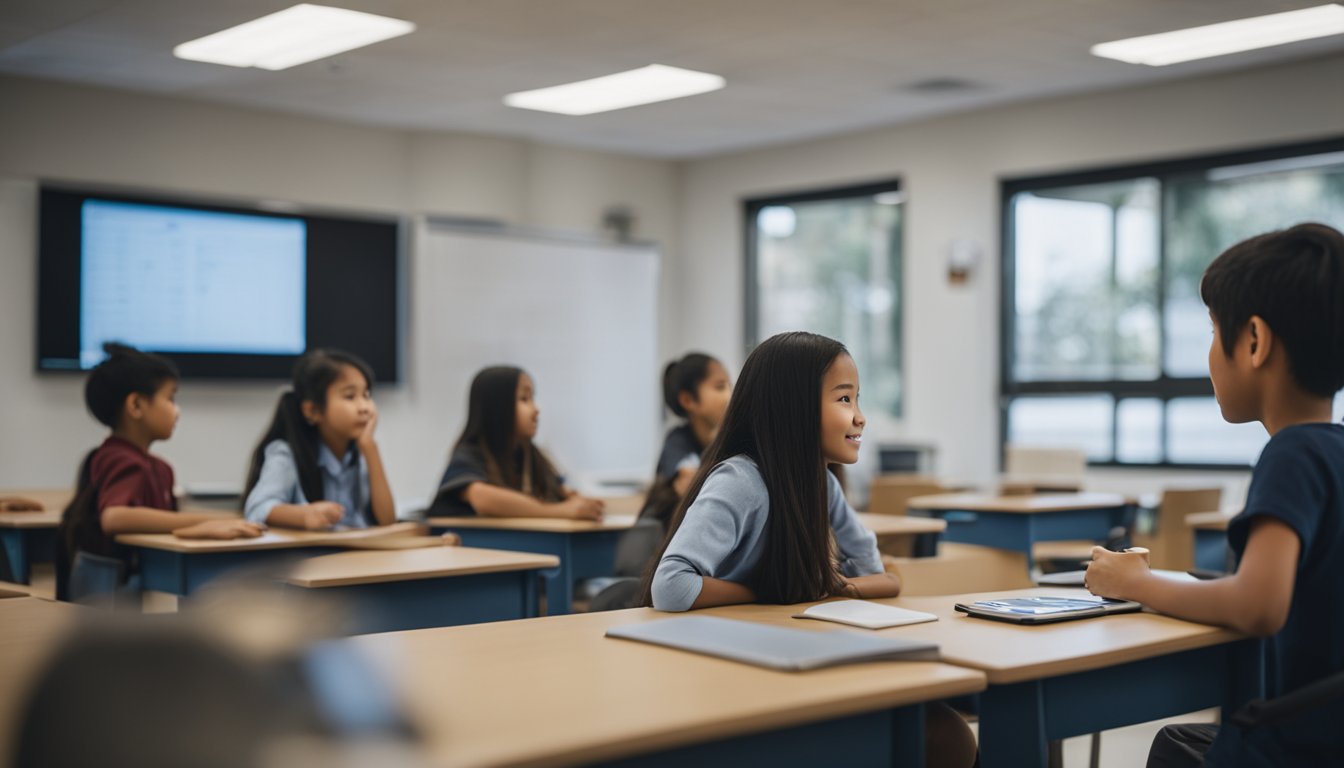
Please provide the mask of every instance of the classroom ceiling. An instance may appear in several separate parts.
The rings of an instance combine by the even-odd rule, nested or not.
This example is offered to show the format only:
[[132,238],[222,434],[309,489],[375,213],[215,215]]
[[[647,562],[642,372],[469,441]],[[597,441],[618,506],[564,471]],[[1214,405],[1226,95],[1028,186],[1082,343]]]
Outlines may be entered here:
[[[1098,42],[1320,4],[1323,0],[701,0],[316,0],[416,22],[416,33],[281,72],[233,68],[174,59],[172,46],[295,4],[295,0],[0,0],[0,73],[60,80],[394,128],[475,132],[657,157],[695,157],[849,132],[957,111],[1063,94],[1093,91],[1344,52],[1344,35],[1162,68],[1126,64],[1092,57],[1087,48]],[[629,69],[657,62],[726,76],[727,88],[710,94],[579,118],[504,107],[503,95]]]

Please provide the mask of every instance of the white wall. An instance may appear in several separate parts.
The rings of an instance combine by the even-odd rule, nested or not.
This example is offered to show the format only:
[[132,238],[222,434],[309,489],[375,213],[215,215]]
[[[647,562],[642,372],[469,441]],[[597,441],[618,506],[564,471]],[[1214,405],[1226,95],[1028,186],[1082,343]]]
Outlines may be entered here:
[[[679,169],[674,163],[556,147],[525,141],[463,134],[403,132],[217,106],[184,100],[21,79],[0,78],[0,263],[0,379],[0,488],[59,486],[71,482],[77,461],[104,433],[82,407],[82,377],[34,374],[36,180],[67,180],[244,199],[276,199],[314,206],[406,214],[428,213],[499,220],[520,225],[597,233],[606,207],[624,204],[637,213],[636,237],[660,243],[664,255],[676,252]],[[155,448],[173,463],[183,484],[240,484],[246,457],[273,407],[276,385],[186,383],[180,397],[184,416],[173,439]],[[412,378],[402,387],[379,390],[382,444],[399,504],[429,494],[461,424],[426,425],[417,417],[436,395],[433,385]],[[669,281],[662,281],[660,358],[674,353],[678,304]],[[439,451],[415,449],[425,428],[442,431]],[[413,282],[418,254],[413,252],[410,267]]]
[[[686,300],[680,334],[683,345],[704,347],[738,364],[742,359],[742,198],[900,177],[908,192],[905,283],[907,417],[899,424],[871,425],[870,436],[924,440],[940,445],[939,470],[953,478],[984,483],[997,473],[998,436],[999,180],[1006,178],[1344,135],[1344,56],[1251,71],[992,109],[857,134],[693,161],[686,165],[681,206],[681,258],[676,266]],[[945,276],[945,252],[953,238],[969,238],[983,245],[987,259],[967,286],[949,286]],[[1099,475],[1099,485],[1153,487],[1171,477],[1148,478],[1110,472]],[[1245,478],[1228,476],[1234,487]]]

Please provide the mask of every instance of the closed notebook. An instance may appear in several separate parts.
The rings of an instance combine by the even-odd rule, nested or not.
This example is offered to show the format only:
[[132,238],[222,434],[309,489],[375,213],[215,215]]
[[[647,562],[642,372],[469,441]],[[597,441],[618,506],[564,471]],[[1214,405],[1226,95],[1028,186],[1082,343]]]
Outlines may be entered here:
[[937,644],[861,634],[847,631],[812,631],[786,628],[707,616],[689,616],[611,627],[605,636],[649,643],[784,671],[803,671],[850,663],[884,660],[937,660],[939,656]]
[[828,621],[871,629],[880,629],[939,620],[935,614],[911,610],[860,600],[849,599],[815,604],[792,618],[801,619],[814,619]]

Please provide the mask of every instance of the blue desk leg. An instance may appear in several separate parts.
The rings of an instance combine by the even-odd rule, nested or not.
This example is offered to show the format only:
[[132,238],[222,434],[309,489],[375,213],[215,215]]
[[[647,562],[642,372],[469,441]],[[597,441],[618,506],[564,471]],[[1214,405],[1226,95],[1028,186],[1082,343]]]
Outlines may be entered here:
[[890,711],[875,712],[688,746],[597,764],[606,768],[735,768],[746,765],[802,766],[924,766],[923,705],[913,705]]
[[982,766],[1046,766],[1047,742],[1183,714],[1214,706],[1235,709],[1260,689],[1259,641],[1249,640],[1202,649],[1198,649],[1091,671],[1006,685],[991,685],[981,696],[980,742]]
[[937,550],[940,534],[936,533],[914,535],[912,551],[912,556],[916,558],[935,557],[937,554]]
[[25,584],[30,583],[30,569],[28,557],[27,539],[22,529],[4,528],[0,530],[0,540],[3,544],[4,552],[16,583]]

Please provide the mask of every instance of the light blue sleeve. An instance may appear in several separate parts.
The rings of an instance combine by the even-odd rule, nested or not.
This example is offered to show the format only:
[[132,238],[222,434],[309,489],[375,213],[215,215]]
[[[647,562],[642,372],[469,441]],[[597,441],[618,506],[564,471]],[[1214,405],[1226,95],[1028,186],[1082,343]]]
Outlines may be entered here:
[[[651,590],[653,605],[656,610],[677,612],[689,610],[703,589],[703,577],[722,577],[725,563],[733,554],[746,534],[753,508],[759,509],[764,501],[754,491],[748,472],[755,472],[754,467],[745,468],[725,461],[710,473],[664,553],[655,572]],[[756,484],[761,483],[757,473]]]
[[875,535],[861,524],[845,497],[839,482],[831,473],[827,471],[830,521],[841,556],[840,567],[843,574],[849,578],[883,572],[883,567]]
[[274,440],[266,445],[263,452],[263,463],[257,484],[248,495],[244,505],[244,515],[247,520],[264,524],[275,506],[282,504],[306,504],[300,485],[296,466],[290,446],[282,440]]

